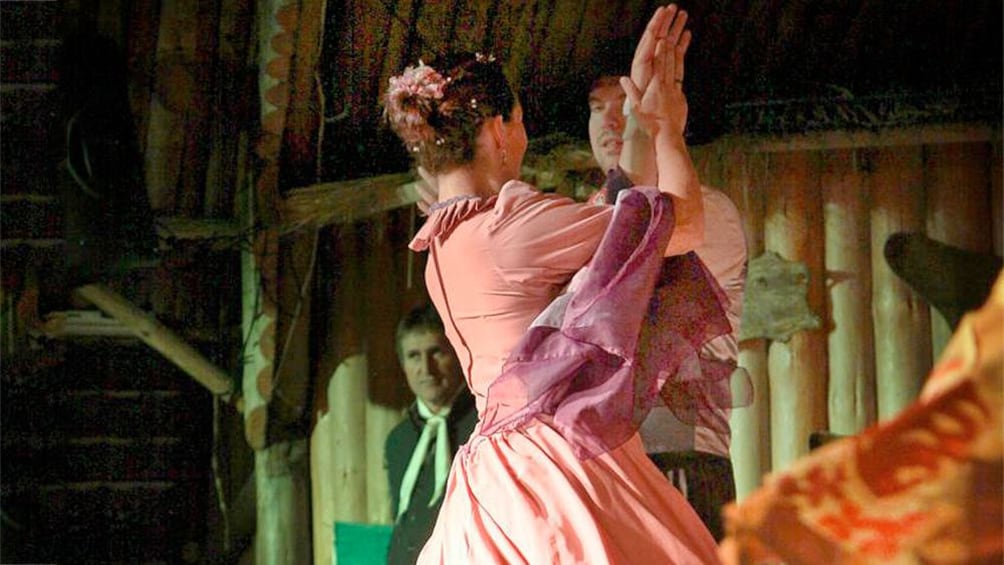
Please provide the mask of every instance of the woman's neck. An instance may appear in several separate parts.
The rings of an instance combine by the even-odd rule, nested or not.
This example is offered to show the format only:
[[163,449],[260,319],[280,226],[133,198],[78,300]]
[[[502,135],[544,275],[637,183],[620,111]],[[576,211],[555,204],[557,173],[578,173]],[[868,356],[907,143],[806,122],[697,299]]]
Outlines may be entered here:
[[443,172],[437,175],[438,193],[438,198],[440,202],[460,196],[475,196],[488,197],[498,193],[505,181],[494,175],[488,173],[481,167],[459,167],[449,171]]

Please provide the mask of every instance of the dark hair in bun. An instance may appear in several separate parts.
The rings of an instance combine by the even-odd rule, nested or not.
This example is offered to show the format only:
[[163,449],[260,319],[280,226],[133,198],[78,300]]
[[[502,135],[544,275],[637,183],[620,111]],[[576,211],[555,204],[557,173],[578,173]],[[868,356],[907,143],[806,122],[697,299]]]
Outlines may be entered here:
[[492,55],[464,53],[445,57],[431,66],[420,61],[418,65],[407,67],[402,74],[391,78],[384,100],[384,115],[392,129],[418,164],[433,174],[473,161],[478,130],[486,118],[500,115],[508,121],[517,100],[500,64]]

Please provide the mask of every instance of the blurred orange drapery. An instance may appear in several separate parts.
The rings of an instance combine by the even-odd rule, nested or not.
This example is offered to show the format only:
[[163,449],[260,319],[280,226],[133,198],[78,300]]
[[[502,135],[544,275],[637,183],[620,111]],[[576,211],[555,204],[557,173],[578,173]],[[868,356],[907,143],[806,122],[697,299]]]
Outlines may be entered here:
[[1001,563],[1004,552],[1004,487],[1002,405],[1004,386],[1004,276],[999,277],[985,306],[964,318],[924,386],[920,399],[894,419],[872,427],[857,435],[829,444],[793,464],[788,470],[766,478],[764,485],[739,504],[725,509],[728,536],[719,549],[724,561],[731,564],[776,563]]

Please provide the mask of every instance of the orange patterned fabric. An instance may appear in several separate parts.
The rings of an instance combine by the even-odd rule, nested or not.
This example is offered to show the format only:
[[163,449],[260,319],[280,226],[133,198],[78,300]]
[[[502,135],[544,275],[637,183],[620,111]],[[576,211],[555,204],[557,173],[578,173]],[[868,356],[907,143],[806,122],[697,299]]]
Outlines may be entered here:
[[930,375],[919,400],[894,419],[871,428],[858,435],[825,446],[793,464],[789,470],[766,478],[764,485],[739,504],[725,509],[728,536],[719,549],[724,562],[732,564],[777,563],[905,564],[922,563],[1002,563],[1004,555],[1004,465],[1004,423],[1002,417],[1004,382],[1004,276],[1000,277],[984,307],[966,316]]

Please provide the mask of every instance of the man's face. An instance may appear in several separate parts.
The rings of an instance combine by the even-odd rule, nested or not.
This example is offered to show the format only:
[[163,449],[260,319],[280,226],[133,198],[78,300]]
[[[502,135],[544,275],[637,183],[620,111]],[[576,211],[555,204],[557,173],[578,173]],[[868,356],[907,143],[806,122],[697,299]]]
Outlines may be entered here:
[[419,328],[402,336],[399,350],[401,366],[405,373],[408,384],[413,393],[434,411],[439,411],[451,402],[463,381],[459,363],[445,335],[440,332]]
[[600,167],[605,171],[615,168],[618,163],[623,143],[622,137],[625,126],[625,119],[622,112],[625,95],[623,90],[615,77],[601,79],[590,92],[589,97],[590,116],[588,129],[590,142],[593,154]]

